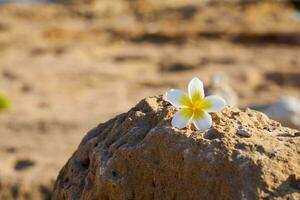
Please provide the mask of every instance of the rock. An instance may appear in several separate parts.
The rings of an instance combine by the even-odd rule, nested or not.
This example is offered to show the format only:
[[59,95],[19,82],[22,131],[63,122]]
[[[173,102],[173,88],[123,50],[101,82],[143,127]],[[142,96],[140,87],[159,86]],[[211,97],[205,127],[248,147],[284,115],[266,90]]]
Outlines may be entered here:
[[[144,99],[128,112],[120,115],[98,126],[87,133],[72,156],[61,170],[56,181],[52,200],[71,199],[92,200],[149,199],[204,199],[243,200],[264,199],[300,199],[299,185],[300,165],[300,141],[298,137],[292,137],[296,130],[283,127],[277,122],[271,120],[264,114],[248,109],[244,111],[231,107],[227,107],[221,112],[213,114],[213,125],[208,131],[197,131],[191,126],[181,130],[172,127],[170,122],[175,110],[163,97],[159,96]],[[239,137],[236,133],[239,126],[246,127],[250,134],[250,138]],[[280,136],[276,133],[290,133],[291,137],[287,136]]]
[[207,91],[208,95],[218,95],[224,98],[227,104],[228,105],[233,106],[237,106],[238,104],[238,97],[236,93],[230,85],[227,77],[226,74],[222,73],[219,72],[214,74],[207,89],[208,89]]
[[251,137],[251,134],[246,130],[242,127],[239,127],[237,131],[237,134],[243,137]]
[[261,113],[262,112],[269,116],[270,118],[278,121],[284,125],[289,127],[294,128],[300,129],[300,100],[295,97],[289,96],[284,96],[280,98],[280,99],[269,106],[263,109],[261,109]]

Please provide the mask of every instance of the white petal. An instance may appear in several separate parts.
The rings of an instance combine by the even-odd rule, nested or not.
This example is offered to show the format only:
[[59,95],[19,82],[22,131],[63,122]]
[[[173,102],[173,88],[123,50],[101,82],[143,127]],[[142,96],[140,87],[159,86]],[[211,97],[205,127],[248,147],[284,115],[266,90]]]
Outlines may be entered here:
[[194,97],[195,92],[201,93],[200,94],[203,99],[205,95],[204,92],[203,82],[199,79],[195,77],[195,78],[192,79],[189,83],[188,88],[188,92],[191,99],[192,99],[193,95]]
[[205,97],[203,101],[205,101],[210,105],[209,107],[205,109],[205,111],[210,112],[217,112],[223,109],[224,108],[226,103],[224,99],[220,97],[215,95],[213,95]]
[[182,104],[181,99],[185,96],[187,96],[185,92],[184,92],[180,90],[172,89],[170,90],[169,90],[166,94],[168,102],[169,102],[174,106],[178,108],[182,107]]
[[191,115],[184,114],[184,110],[186,109],[182,109],[178,111],[177,111],[174,116],[171,122],[172,126],[173,126],[180,129],[185,127],[191,122],[192,118],[192,112]]
[[193,122],[195,126],[198,130],[205,130],[211,127],[212,123],[212,117],[207,112],[203,112],[203,114],[201,118],[193,118]]

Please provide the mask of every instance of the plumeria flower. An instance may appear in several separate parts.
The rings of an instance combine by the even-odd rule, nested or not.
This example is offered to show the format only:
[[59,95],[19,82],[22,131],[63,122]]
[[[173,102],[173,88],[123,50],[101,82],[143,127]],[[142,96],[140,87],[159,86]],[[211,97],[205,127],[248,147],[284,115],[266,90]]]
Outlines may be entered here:
[[189,83],[188,88],[188,94],[180,90],[172,89],[166,93],[167,99],[170,103],[178,109],[174,116],[172,120],[172,126],[180,129],[185,127],[192,122],[198,130],[204,130],[210,128],[212,124],[212,118],[209,112],[215,112],[219,111],[224,108],[225,104],[225,100],[218,96],[214,95],[205,97],[203,84],[202,81],[197,78],[193,78]]

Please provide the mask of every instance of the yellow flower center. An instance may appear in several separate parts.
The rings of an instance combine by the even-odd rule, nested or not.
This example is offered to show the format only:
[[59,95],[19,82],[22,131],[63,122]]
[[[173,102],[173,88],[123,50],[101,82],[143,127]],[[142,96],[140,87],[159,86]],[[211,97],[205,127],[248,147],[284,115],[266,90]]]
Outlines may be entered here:
[[204,110],[205,110],[211,107],[211,103],[208,101],[204,100],[204,99],[201,94],[201,93],[196,91],[190,96],[192,97],[187,96],[183,96],[180,101],[183,106],[183,108],[182,113],[184,117],[190,117],[193,115],[195,119],[200,119],[202,118],[204,114]]

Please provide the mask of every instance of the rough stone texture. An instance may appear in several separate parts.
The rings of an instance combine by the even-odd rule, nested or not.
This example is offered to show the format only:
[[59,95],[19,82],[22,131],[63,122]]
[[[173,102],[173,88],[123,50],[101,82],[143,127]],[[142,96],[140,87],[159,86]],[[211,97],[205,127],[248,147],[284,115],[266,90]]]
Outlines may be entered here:
[[[178,130],[170,125],[170,120],[176,110],[160,96],[148,98],[142,101],[128,112],[114,118],[90,131],[83,139],[78,148],[60,172],[55,185],[53,200],[72,199],[92,200],[149,199],[203,199],[207,200],[214,199],[234,200],[243,199],[247,200],[264,199],[300,199],[300,156],[300,138],[296,130],[281,127],[279,123],[271,120],[264,114],[250,110],[243,111],[229,106],[222,111],[213,115],[213,125],[211,129],[203,132],[194,130],[192,126],[182,130]],[[250,137],[242,137],[236,133],[241,127],[250,133]]]

